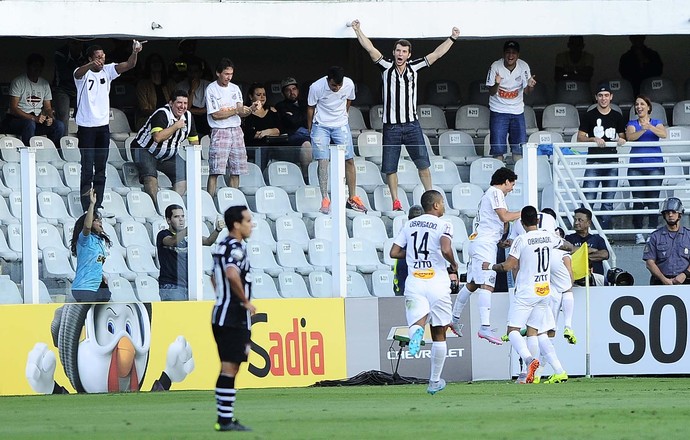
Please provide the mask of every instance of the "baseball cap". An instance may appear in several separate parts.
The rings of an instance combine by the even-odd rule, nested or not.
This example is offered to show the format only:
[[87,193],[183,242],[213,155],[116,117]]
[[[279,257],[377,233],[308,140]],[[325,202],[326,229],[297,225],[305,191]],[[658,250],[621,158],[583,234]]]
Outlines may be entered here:
[[610,86],[608,82],[603,82],[599,84],[598,84],[596,89],[595,94],[601,92],[607,92],[611,93],[611,91]]
[[281,90],[282,90],[286,87],[291,85],[295,85],[298,86],[298,85],[297,81],[294,78],[290,77],[286,77],[288,78],[284,78],[281,82]]
[[514,40],[509,40],[504,43],[503,52],[504,50],[504,52],[510,49],[512,49],[518,52],[520,52],[520,46],[518,42]]

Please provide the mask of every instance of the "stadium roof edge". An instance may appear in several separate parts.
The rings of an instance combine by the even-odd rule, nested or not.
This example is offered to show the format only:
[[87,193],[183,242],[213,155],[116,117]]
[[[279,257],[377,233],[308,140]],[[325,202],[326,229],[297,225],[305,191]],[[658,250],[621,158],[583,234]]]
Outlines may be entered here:
[[[597,1],[567,0],[421,1],[225,1],[209,2],[149,1],[132,0],[125,2],[101,1],[70,1],[50,2],[37,0],[21,1],[0,1],[0,16],[5,17],[0,36],[49,37],[89,37],[194,38],[354,38],[354,33],[345,24],[358,17],[366,34],[374,38],[441,38],[449,35],[453,26],[459,26],[463,38],[491,38],[509,36],[615,35],[643,34],[652,35],[690,35],[690,11],[685,0],[601,0]],[[255,17],[262,17],[259,25]]]

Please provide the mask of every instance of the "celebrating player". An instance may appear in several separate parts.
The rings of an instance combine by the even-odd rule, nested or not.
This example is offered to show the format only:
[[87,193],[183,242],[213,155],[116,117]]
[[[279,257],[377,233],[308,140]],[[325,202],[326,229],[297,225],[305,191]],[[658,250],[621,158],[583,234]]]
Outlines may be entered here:
[[453,307],[451,327],[452,331],[459,336],[461,331],[460,316],[472,293],[478,291],[479,314],[481,326],[478,332],[478,337],[498,345],[502,344],[501,338],[496,335],[490,327],[491,295],[495,288],[496,274],[492,271],[483,271],[481,265],[485,260],[495,264],[497,256],[497,244],[502,241],[506,230],[506,223],[520,218],[520,212],[508,211],[504,196],[512,191],[518,176],[510,169],[504,167],[495,171],[490,181],[491,185],[480,201],[477,215],[475,219],[474,231],[470,238],[467,284],[463,287],[457,297]]
[[527,366],[526,383],[532,383],[536,371],[539,366],[538,353],[531,353],[527,343],[520,333],[520,329],[526,326],[528,338],[537,336],[539,349],[558,376],[567,380],[567,376],[545,331],[555,328],[553,315],[550,310],[550,255],[553,249],[560,248],[572,251],[572,247],[552,232],[538,230],[538,221],[537,210],[532,206],[525,206],[521,212],[521,220],[526,232],[518,236],[512,244],[508,257],[504,263],[496,264],[482,261],[482,269],[486,271],[505,272],[518,268],[514,300],[509,308],[507,333],[510,341]]
[[[408,221],[404,226],[396,238],[390,252],[390,257],[398,259],[405,258],[409,272],[404,291],[407,321],[410,335],[409,352],[412,357],[418,353],[424,333],[424,327],[429,320],[432,338],[431,359],[431,371],[427,392],[433,395],[444,388],[446,383],[440,376],[444,365],[447,351],[446,338],[446,329],[451,319],[451,290],[457,291],[458,284],[457,267],[452,246],[453,225],[439,218],[445,213],[444,198],[438,191],[430,190],[422,194],[421,203],[425,214]],[[446,270],[446,260],[451,266]]]

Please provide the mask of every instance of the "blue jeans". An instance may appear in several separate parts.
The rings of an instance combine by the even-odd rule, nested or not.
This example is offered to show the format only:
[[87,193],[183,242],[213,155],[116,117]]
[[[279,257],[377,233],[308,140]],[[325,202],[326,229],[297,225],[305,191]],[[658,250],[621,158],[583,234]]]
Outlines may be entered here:
[[109,150],[110,134],[108,125],[97,127],[83,127],[79,126],[77,135],[79,142],[78,144],[81,155],[81,174],[80,185],[81,203],[85,212],[88,208],[90,203],[88,193],[89,189],[93,186],[96,193],[96,209],[101,208],[106,179],[106,169]]
[[383,124],[383,147],[381,172],[387,175],[397,173],[399,160],[401,152],[401,145],[404,144],[410,157],[420,171],[430,167],[430,162],[421,127],[418,121],[408,122],[410,123]]
[[[648,227],[653,229],[657,227],[659,214],[658,215],[659,202],[633,202],[633,209],[637,210],[648,209],[649,214],[637,214],[633,215],[632,221],[634,229],[640,229],[643,227],[644,217],[648,216]],[[663,176],[665,172],[664,168],[629,168],[627,172],[628,176]],[[630,187],[653,186],[661,186],[663,179],[629,179]],[[660,190],[643,190],[641,191],[632,191],[632,198],[659,198]]]
[[[596,177],[618,177],[618,168],[615,167],[616,165],[612,163],[611,166],[615,168],[586,169],[584,176],[585,178],[582,187],[585,188],[596,188],[601,184],[601,188],[609,188],[617,186],[617,180],[603,180],[593,179]],[[610,229],[611,225],[611,216],[607,215],[602,215],[599,220],[600,224],[603,229]],[[615,192],[611,191],[612,192],[602,192],[601,200],[611,200],[615,198]],[[601,207],[601,211],[613,211],[613,202],[602,202]],[[596,191],[585,193],[585,194],[588,201],[594,199],[598,195]]]
[[63,136],[65,132],[65,127],[61,120],[54,119],[52,124],[49,126],[45,124],[39,124],[31,120],[25,119],[11,115],[6,116],[6,127],[9,133],[19,135],[24,145],[28,146],[31,137],[45,135],[59,148],[60,144],[60,140]]
[[311,134],[312,154],[314,160],[330,160],[330,144],[341,145],[346,145],[345,156],[345,160],[354,158],[354,151],[351,132],[348,124],[340,127],[327,127],[317,123],[313,123]]
[[161,284],[159,287],[159,294],[162,301],[184,301],[188,300],[188,291],[187,287],[183,286],[179,286],[174,284]]
[[518,114],[509,114],[490,111],[490,156],[504,156],[507,152],[507,148],[506,139],[508,138],[512,154],[518,155],[522,155],[522,146],[527,140],[524,113]]

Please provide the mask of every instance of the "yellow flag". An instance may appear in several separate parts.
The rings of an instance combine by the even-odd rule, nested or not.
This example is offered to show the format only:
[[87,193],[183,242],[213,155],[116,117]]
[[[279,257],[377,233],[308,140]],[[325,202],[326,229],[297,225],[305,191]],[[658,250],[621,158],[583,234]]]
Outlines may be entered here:
[[573,253],[571,257],[571,261],[573,274],[573,279],[578,280],[584,278],[589,274],[589,270],[588,247],[585,241],[578,250]]

